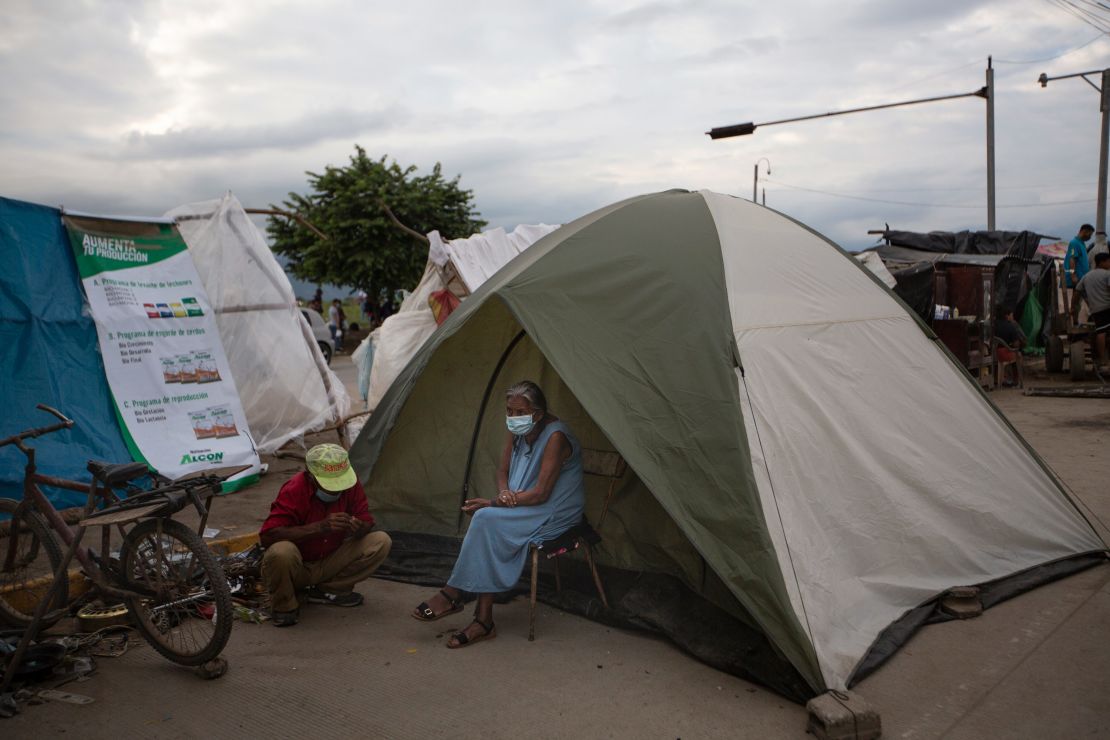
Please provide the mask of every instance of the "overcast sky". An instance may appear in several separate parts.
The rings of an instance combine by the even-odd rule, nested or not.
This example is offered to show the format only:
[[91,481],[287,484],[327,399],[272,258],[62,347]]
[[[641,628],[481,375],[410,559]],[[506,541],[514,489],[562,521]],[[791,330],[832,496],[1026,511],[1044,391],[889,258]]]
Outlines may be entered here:
[[976,98],[759,129],[754,136],[712,142],[703,132],[712,127],[976,90],[983,85],[987,55],[996,57],[998,226],[1068,236],[1094,215],[1099,133],[1098,95],[1079,78],[1038,86],[1036,77],[1103,68],[1110,62],[1110,42],[1094,28],[1046,0],[842,0],[838,2],[716,2],[705,0],[638,2],[368,2],[359,0],[170,2],[3,0],[0,17],[0,195],[109,214],[158,215],[179,204],[235,192],[245,205],[262,207],[306,186],[304,171],[345,163],[355,144],[425,170],[437,162],[475,193],[476,205],[492,226],[564,222],[626,196],[676,187],[751,195],[753,165],[763,156],[771,163],[767,202],[854,250],[872,244],[869,228],[942,229],[985,228],[985,103]]

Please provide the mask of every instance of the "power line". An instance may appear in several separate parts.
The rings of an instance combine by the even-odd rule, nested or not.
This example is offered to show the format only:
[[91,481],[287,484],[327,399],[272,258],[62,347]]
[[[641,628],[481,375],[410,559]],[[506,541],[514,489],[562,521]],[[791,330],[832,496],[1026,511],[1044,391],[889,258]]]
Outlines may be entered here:
[[1055,0],[1058,5],[1064,8],[1074,16],[1086,23],[1105,32],[1108,30],[1105,20],[1078,5],[1070,0]]
[[1106,26],[1108,19],[1105,14],[1105,10],[1098,5],[1088,0],[1064,0],[1086,16]]
[[975,59],[970,62],[926,76],[919,78],[884,91],[884,95],[918,85],[923,82],[935,79],[969,67],[975,65],[982,64],[982,59]]
[[[935,208],[982,209],[982,204],[970,205],[964,204],[914,202],[857,196],[846,194],[793,185],[777,180],[766,179],[765,182],[776,184],[789,189],[799,191],[846,199],[905,206]],[[1045,207],[1093,203],[1095,199],[1083,199],[1079,200],[998,205],[997,208],[1022,208]]]
[[1020,65],[1042,63],[1056,60],[1080,50],[1088,46],[1098,40],[1106,38],[1106,34],[1100,33],[1089,40],[1078,46],[1054,56],[1041,59],[1025,60],[1011,60],[993,59],[996,64],[1007,64]]
[[1076,18],[1104,33],[1110,32],[1110,27],[1108,27],[1105,20],[1081,8],[1069,0],[1047,0],[1047,1]]
[[1096,15],[1105,15],[1106,11],[1106,7],[1104,4],[1090,0],[1079,0],[1080,3],[1091,8],[1091,12]]
[[[842,191],[851,194],[876,192],[883,193],[912,192],[943,192],[947,193],[961,191],[971,191],[978,192],[982,190],[982,186],[969,186],[965,187],[953,186],[946,186],[942,187],[913,187],[909,188],[891,187],[869,188],[855,188],[849,191]],[[1064,182],[1039,182],[1035,184],[1023,185],[999,186],[996,190],[1042,190],[1050,188],[1068,187],[1076,184],[1074,180]],[[764,176],[761,181],[785,184]]]

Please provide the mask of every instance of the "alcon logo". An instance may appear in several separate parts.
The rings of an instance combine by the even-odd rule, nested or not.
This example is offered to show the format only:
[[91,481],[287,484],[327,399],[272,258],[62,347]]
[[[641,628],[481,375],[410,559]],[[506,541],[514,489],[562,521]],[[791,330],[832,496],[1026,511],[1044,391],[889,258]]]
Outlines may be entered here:
[[182,465],[207,462],[212,463],[217,463],[223,460],[224,452],[213,452],[211,453],[193,454],[187,453],[182,456],[180,464]]

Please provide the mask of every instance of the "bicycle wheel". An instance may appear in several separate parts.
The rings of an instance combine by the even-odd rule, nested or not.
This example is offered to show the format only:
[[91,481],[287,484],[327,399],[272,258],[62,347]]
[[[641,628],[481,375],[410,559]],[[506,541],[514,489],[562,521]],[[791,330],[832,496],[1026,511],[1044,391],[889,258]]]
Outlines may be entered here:
[[126,603],[138,630],[159,653],[173,662],[188,666],[201,665],[218,656],[226,644],[232,628],[233,612],[229,586],[222,569],[198,535],[181,523],[170,519],[152,519],[141,522],[127,533],[120,550],[120,562],[124,587],[145,595],[128,599]]
[[[41,515],[30,509],[18,510],[19,502],[0,497],[0,515],[10,515],[10,526],[6,537],[0,537],[0,620],[12,627],[23,628],[29,626],[36,608],[47,595],[54,582],[54,574],[63,558],[63,552],[58,540]],[[60,586],[51,607],[43,617],[42,627],[50,626],[64,616],[68,599],[68,578]]]

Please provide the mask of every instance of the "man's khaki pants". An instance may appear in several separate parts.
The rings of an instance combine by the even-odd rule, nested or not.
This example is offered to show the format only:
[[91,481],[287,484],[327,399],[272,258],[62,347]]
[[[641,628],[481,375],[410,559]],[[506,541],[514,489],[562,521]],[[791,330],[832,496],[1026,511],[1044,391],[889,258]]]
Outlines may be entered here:
[[358,539],[348,539],[331,555],[316,561],[304,561],[297,545],[289,541],[279,541],[268,547],[262,561],[262,579],[271,596],[271,609],[276,612],[290,612],[299,608],[295,591],[314,586],[331,593],[343,593],[351,591],[356,584],[367,578],[379,567],[390,551],[391,539],[385,532],[373,531]]

